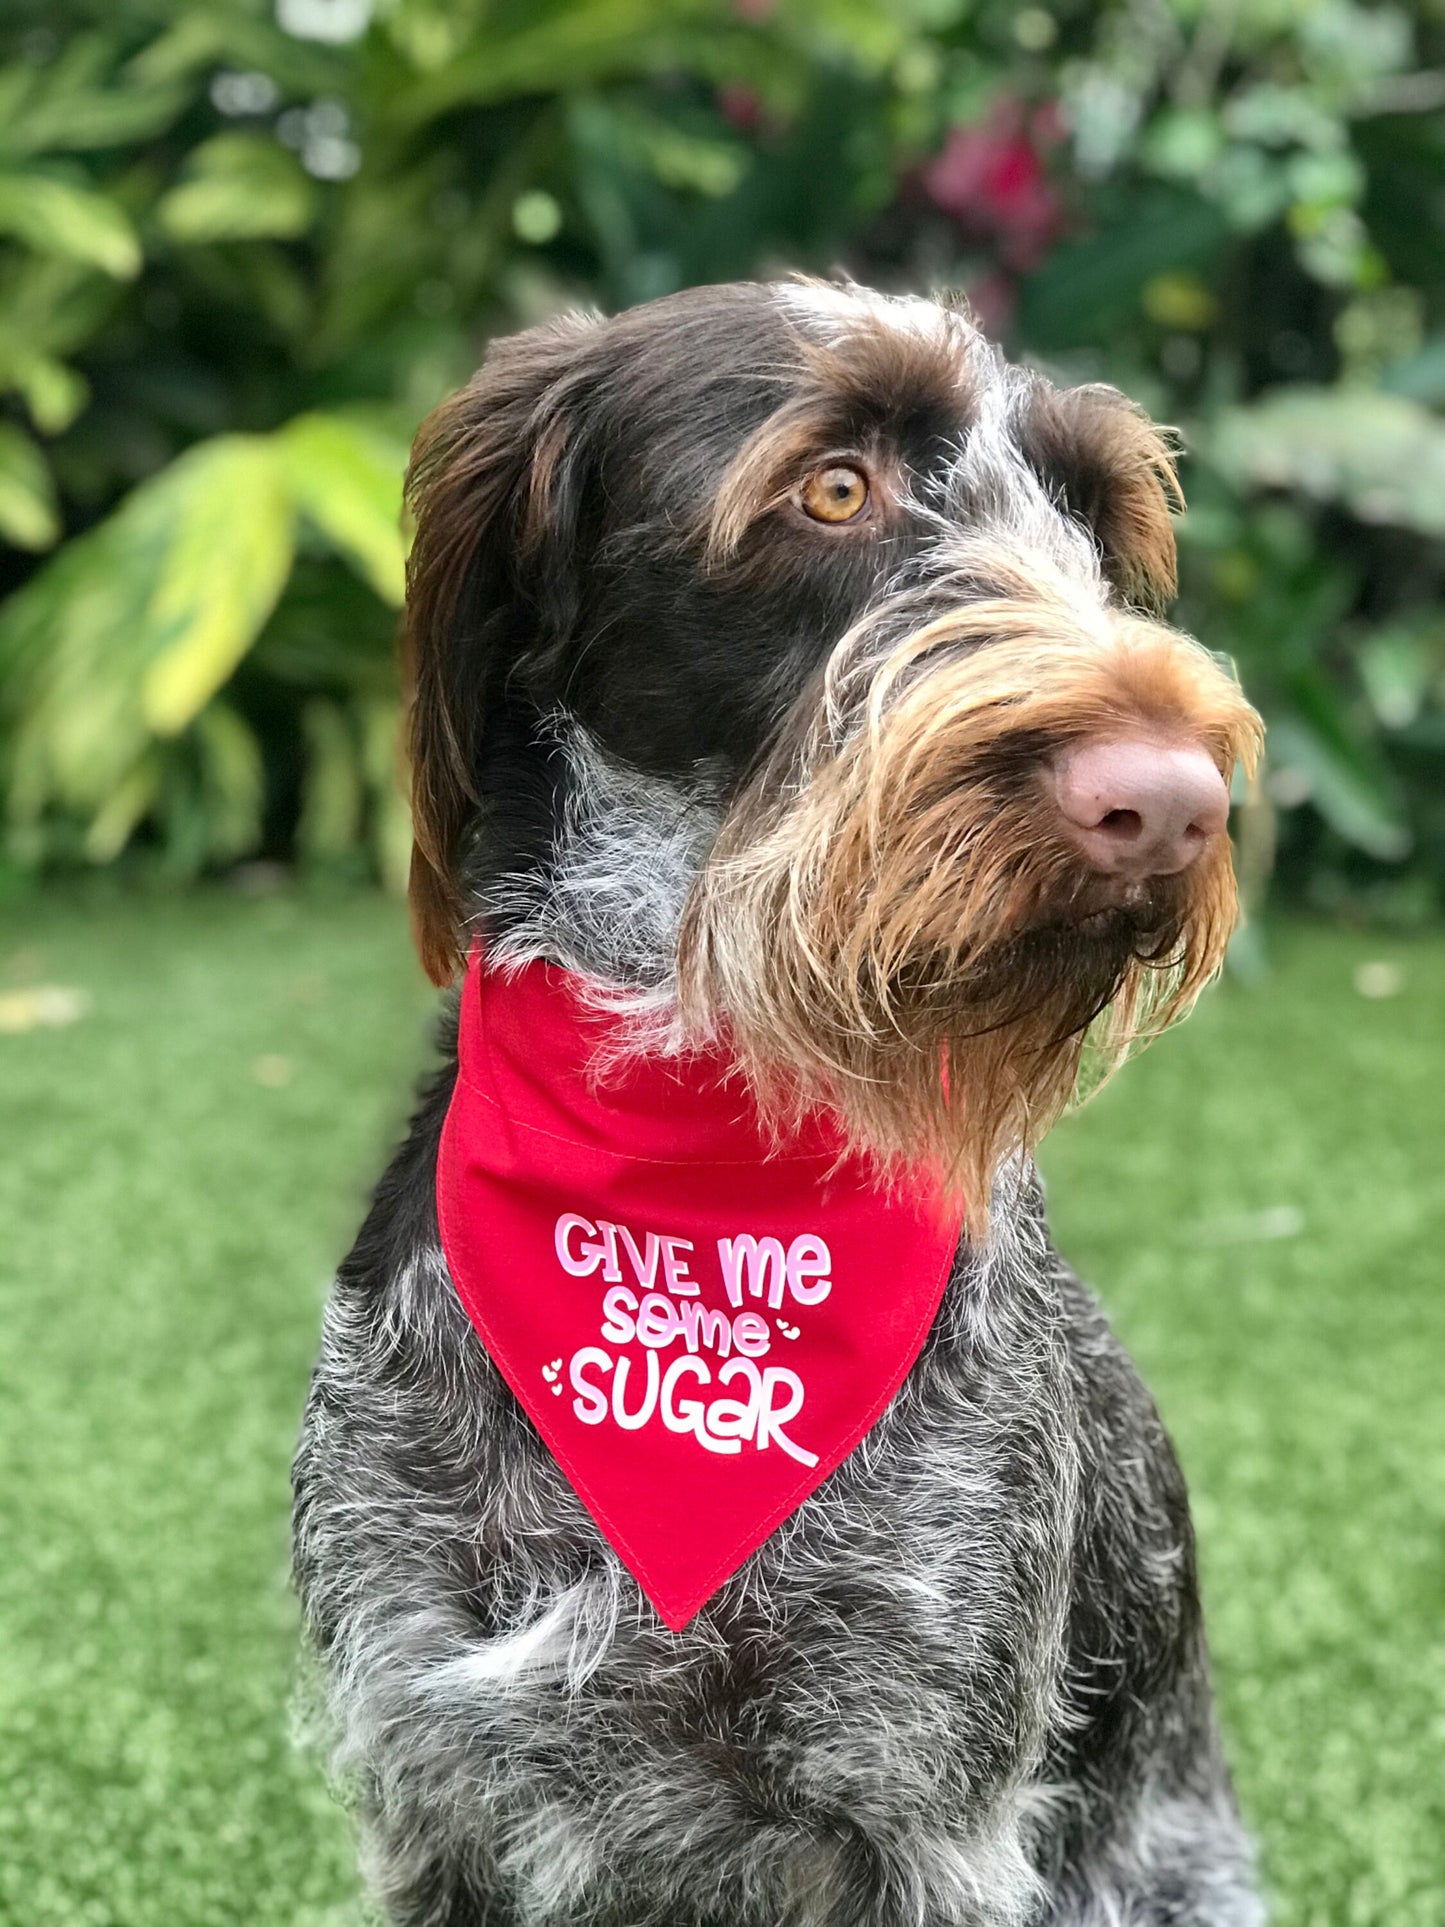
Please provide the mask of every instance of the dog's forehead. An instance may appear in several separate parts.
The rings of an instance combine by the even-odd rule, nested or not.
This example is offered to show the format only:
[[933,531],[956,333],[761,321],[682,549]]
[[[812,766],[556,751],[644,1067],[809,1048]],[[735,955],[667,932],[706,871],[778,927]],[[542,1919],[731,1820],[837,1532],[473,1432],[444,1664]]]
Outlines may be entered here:
[[899,396],[933,395],[950,411],[961,401],[968,418],[991,412],[1001,419],[1027,398],[1037,379],[1010,365],[962,304],[910,294],[886,294],[857,285],[802,280],[771,285],[769,292],[775,309],[790,334],[823,354],[839,372],[870,368],[874,384],[885,390],[895,386]]
[[886,295],[857,285],[803,280],[739,283],[696,288],[643,305],[616,318],[607,328],[618,349],[616,395],[629,415],[652,401],[675,408],[679,396],[691,397],[707,411],[708,398],[724,394],[732,399],[722,415],[735,425],[745,411],[736,405],[739,395],[751,388],[759,405],[781,407],[800,386],[825,393],[834,388],[907,406],[931,397],[950,413],[965,399],[991,389],[1001,400],[1015,391],[1018,377],[962,308],[916,295]]
[[773,284],[772,295],[782,312],[810,333],[832,345],[863,328],[895,332],[901,339],[933,345],[941,352],[964,356],[982,336],[959,312],[919,295],[886,295],[858,286],[806,281]]

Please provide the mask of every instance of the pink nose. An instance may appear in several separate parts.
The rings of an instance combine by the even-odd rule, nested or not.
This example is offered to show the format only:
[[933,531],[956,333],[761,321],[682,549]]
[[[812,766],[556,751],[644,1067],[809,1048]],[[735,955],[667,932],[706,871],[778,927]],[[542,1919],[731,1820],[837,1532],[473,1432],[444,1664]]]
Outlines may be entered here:
[[1063,753],[1055,768],[1056,795],[1071,836],[1095,868],[1104,873],[1137,879],[1174,874],[1187,868],[1227,825],[1229,801],[1226,783],[1210,756],[1201,747],[1126,738],[1086,741]]

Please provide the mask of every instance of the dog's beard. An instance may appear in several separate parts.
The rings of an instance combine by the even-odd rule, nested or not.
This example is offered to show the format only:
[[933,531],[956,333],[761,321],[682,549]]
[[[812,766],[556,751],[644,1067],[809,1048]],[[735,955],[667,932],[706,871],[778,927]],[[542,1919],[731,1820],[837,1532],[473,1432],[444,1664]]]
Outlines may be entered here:
[[1186,873],[1127,888],[1093,873],[1067,837],[1046,779],[1047,756],[1083,736],[1161,728],[1204,741],[1224,769],[1256,756],[1259,723],[1234,683],[1196,643],[1151,623],[1099,613],[1088,628],[1067,595],[1044,596],[1019,592],[957,608],[880,649],[876,635],[858,630],[835,651],[823,693],[736,804],[686,906],[679,955],[682,1021],[693,1036],[725,1034],[765,1105],[779,1117],[820,1102],[838,1113],[850,1141],[886,1162],[926,1162],[962,1200],[973,1231],[985,1229],[993,1176],[1001,1161],[1032,1150],[1077,1092],[1087,1044],[1092,1089],[1141,1041],[1182,1015],[1221,963],[1238,909],[1228,842],[1218,836]]

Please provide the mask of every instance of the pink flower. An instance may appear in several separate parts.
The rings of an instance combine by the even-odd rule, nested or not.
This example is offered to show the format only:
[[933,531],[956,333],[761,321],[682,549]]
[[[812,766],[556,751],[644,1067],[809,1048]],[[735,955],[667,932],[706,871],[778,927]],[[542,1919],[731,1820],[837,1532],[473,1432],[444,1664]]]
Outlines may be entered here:
[[1057,237],[1062,223],[1062,206],[1047,177],[1036,140],[1051,136],[1054,126],[1037,112],[1030,130],[1021,103],[1008,98],[997,100],[982,126],[953,128],[940,154],[922,172],[923,185],[933,202],[974,238],[994,242],[1003,261],[1020,271],[1036,265]]
[[718,107],[724,118],[737,130],[744,133],[758,132],[763,119],[762,105],[756,92],[752,88],[740,83],[729,83],[718,88],[716,98]]

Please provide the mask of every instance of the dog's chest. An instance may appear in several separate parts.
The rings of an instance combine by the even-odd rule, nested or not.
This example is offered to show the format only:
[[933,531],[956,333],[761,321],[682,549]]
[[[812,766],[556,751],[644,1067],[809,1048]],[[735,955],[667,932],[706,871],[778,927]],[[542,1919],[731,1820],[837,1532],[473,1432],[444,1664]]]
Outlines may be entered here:
[[[564,1736],[568,1757],[601,1784],[641,1789],[657,1775],[682,1773],[701,1799],[733,1798],[777,1815],[845,1806],[882,1824],[947,1810],[967,1793],[1008,1785],[1035,1762],[1056,1707],[1077,1477],[1070,1395],[1057,1345],[1038,1306],[1012,1304],[1005,1316],[962,1301],[956,1285],[931,1342],[893,1407],[859,1448],[679,1635],[664,1632],[605,1550],[554,1463],[510,1408],[510,1394],[493,1378],[495,1476],[478,1488],[476,1516],[455,1521],[478,1558],[476,1594],[490,1602],[474,1632],[497,1655],[497,1694],[471,1701],[479,1725],[535,1732],[539,1757]],[[552,1615],[543,1658],[534,1635]]]

